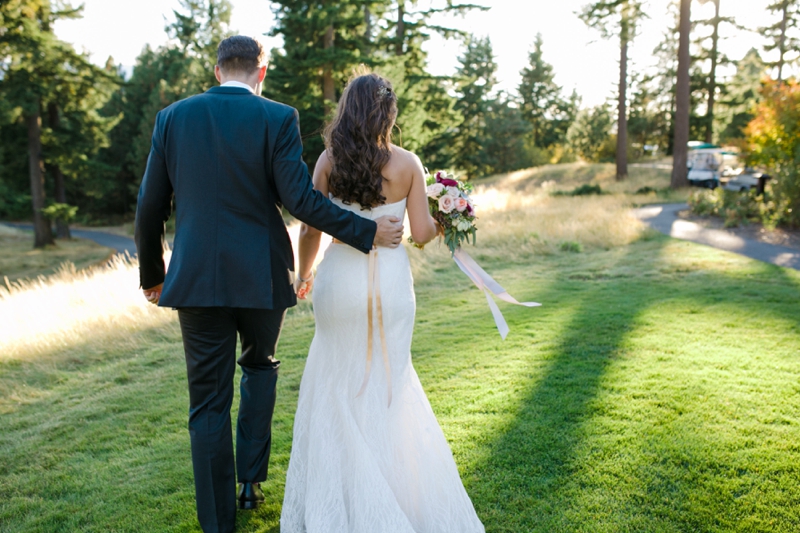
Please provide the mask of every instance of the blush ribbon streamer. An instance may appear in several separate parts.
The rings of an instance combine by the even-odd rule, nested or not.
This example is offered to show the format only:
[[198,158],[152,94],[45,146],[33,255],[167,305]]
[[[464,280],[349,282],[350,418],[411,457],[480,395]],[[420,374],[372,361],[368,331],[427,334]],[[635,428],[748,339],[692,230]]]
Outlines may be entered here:
[[458,266],[485,295],[497,327],[501,337],[504,341],[509,331],[509,328],[500,310],[491,295],[493,294],[498,298],[512,304],[528,307],[537,307],[542,305],[540,303],[532,302],[519,302],[514,298],[487,273],[477,264],[473,258],[459,247],[453,254],[453,259]]
[[356,397],[362,396],[369,382],[373,351],[374,332],[373,327],[373,308],[375,308],[386,375],[388,392],[388,404],[390,408],[392,401],[392,390],[391,367],[388,354],[388,350],[383,319],[377,249],[372,249],[369,254],[368,273],[367,328],[367,351],[365,375],[360,389]]

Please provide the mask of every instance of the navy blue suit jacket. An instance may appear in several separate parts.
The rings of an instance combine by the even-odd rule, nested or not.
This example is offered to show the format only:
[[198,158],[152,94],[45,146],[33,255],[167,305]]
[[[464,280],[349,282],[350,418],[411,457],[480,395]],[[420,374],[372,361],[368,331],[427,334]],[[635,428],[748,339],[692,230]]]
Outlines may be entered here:
[[[364,252],[371,248],[376,230],[376,223],[339,208],[314,189],[307,168],[301,157],[302,147],[297,110],[253,94],[239,87],[214,87],[206,92],[175,103],[158,113],[146,170],[140,187],[135,226],[135,238],[139,258],[141,287],[150,288],[165,283],[159,305],[171,307],[226,307],[280,309],[297,304],[293,289],[294,261],[292,246],[281,213],[282,205],[298,219]],[[176,231],[171,262],[166,273],[163,257],[164,223],[170,216],[173,197],[175,202]]]

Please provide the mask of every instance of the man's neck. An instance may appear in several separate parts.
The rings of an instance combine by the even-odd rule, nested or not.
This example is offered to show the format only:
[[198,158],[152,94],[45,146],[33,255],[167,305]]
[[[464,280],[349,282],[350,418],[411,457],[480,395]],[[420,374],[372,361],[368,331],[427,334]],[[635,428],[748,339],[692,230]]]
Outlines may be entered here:
[[255,94],[260,94],[260,89],[259,84],[253,84],[248,80],[232,78],[221,80],[221,86],[234,86],[248,89]]

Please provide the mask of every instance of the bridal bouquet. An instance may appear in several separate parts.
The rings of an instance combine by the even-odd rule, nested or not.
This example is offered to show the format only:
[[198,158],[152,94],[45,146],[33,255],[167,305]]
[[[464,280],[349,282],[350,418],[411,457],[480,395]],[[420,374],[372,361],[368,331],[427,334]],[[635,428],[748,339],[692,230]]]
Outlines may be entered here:
[[[472,185],[455,179],[453,175],[440,171],[426,179],[430,215],[443,227],[444,240],[450,250],[453,260],[462,271],[485,295],[502,340],[506,338],[509,328],[500,310],[494,300],[493,296],[506,302],[527,307],[536,307],[542,305],[535,302],[519,302],[515,299],[487,273],[460,246],[462,242],[469,242],[471,236],[473,246],[476,239],[475,210],[469,195],[472,191]],[[413,239],[408,240],[413,244]]]
[[[471,236],[473,246],[476,240],[475,209],[469,195],[472,191],[472,186],[455,178],[452,174],[448,174],[440,170],[426,179],[429,208],[432,217],[441,225],[444,235],[444,241],[453,255],[463,242],[469,242]],[[412,238],[408,241],[413,243]]]

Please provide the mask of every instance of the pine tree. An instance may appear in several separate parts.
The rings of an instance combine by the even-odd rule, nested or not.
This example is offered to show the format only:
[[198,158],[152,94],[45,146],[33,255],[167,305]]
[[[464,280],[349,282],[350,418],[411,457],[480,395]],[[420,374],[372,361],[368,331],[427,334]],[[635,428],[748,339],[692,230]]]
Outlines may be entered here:
[[657,58],[655,75],[650,82],[657,101],[657,108],[667,124],[665,133],[659,145],[664,147],[666,154],[673,155],[674,128],[676,101],[676,82],[678,62],[680,15],[680,0],[671,0],[668,6],[668,13],[673,16],[674,23],[664,30],[662,39],[653,51],[653,55]]
[[531,166],[525,144],[531,130],[531,126],[525,119],[515,101],[506,94],[501,93],[491,101],[487,109],[484,148],[488,170],[492,174],[509,172]]
[[417,9],[419,3],[415,0],[391,0],[374,8],[382,13],[379,25],[382,29],[376,36],[371,60],[380,72],[386,75],[393,81],[398,98],[398,126],[404,147],[419,154],[427,166],[445,169],[453,164],[452,130],[458,123],[458,114],[454,109],[455,99],[447,93],[453,80],[447,77],[434,77],[427,72],[427,55],[422,46],[435,33],[447,38],[466,37],[465,33],[457,29],[431,24],[431,18],[437,14],[460,15],[474,9],[487,9],[473,4],[454,4],[449,2],[440,8]]
[[643,9],[643,2],[639,0],[606,0],[588,4],[581,13],[581,18],[588,26],[599,29],[604,38],[610,38],[614,33],[618,36],[620,44],[620,68],[618,102],[618,124],[616,163],[617,168],[616,175],[617,180],[624,180],[627,176],[627,103],[628,65],[628,49],[636,34],[637,23],[644,16]]
[[541,34],[537,34],[533,49],[529,55],[529,64],[521,72],[521,82],[518,87],[518,91],[521,101],[520,109],[524,118],[530,125],[530,145],[538,149],[548,149],[554,145],[565,141],[567,131],[577,112],[576,95],[570,100],[563,97],[562,88],[555,83],[554,79],[553,66],[543,60],[543,40]]
[[691,15],[691,0],[680,0],[679,39],[676,91],[676,104],[673,151],[673,166],[671,180],[671,188],[678,188],[688,186],[688,170],[687,166],[689,133],[690,103],[690,84],[689,75],[691,63],[690,49]]
[[736,72],[728,84],[726,98],[720,102],[722,109],[717,118],[721,127],[720,136],[721,142],[730,143],[740,143],[745,137],[745,129],[754,117],[753,110],[759,102],[762,82],[766,75],[767,65],[763,60],[757,50],[753,47],[736,65]]
[[458,127],[456,142],[456,164],[466,172],[468,179],[487,174],[491,167],[485,148],[487,116],[490,110],[492,89],[496,83],[495,75],[497,67],[494,59],[490,39],[472,37],[467,40],[465,54],[459,58],[460,65],[457,70],[458,81],[456,89],[459,95],[456,107],[463,117],[463,121]]
[[377,3],[359,0],[311,2],[307,0],[281,0],[274,3],[276,25],[271,32],[272,36],[282,35],[284,40],[283,50],[272,50],[269,72],[266,81],[266,95],[297,108],[300,113],[300,124],[304,139],[304,158],[311,167],[324,148],[321,135],[325,120],[329,116],[354,68],[361,63],[371,63],[362,52],[368,48],[367,23],[364,9]]
[[644,146],[649,145],[654,145],[661,148],[666,148],[669,143],[668,138],[671,131],[671,115],[665,111],[662,95],[653,75],[632,76],[628,124],[629,138],[631,142],[631,147],[637,151],[637,155],[644,155]]
[[[777,51],[779,55],[778,60],[769,65],[777,68],[776,78],[780,84],[784,78],[784,69],[787,64],[796,63],[800,56],[798,52],[800,48],[800,39],[797,35],[797,30],[800,25],[800,0],[778,0],[766,7],[769,11],[780,15],[780,20],[771,26],[759,29],[764,36],[770,39],[770,43],[764,46],[766,52]],[[791,60],[786,58],[787,54],[791,54]]]
[[[47,203],[45,195],[46,163],[55,178],[56,201],[66,203],[64,171],[76,168],[69,163],[91,155],[105,142],[108,123],[94,113],[92,102],[96,102],[97,91],[107,80],[103,70],[93,66],[86,57],[75,52],[71,46],[56,39],[51,28],[57,19],[80,17],[80,9],[61,3],[54,5],[44,0],[10,0],[0,5],[4,30],[0,35],[0,52],[6,58],[2,84],[0,88],[5,114],[23,122],[27,128],[29,171],[35,235],[34,246],[41,247],[54,243],[50,223],[44,212]],[[62,226],[62,233],[67,235],[67,228]]]
[[602,105],[591,108],[581,110],[567,133],[567,140],[574,151],[586,161],[594,162],[602,161],[605,157],[610,139],[610,132],[613,122],[607,106]]
[[[109,118],[122,117],[110,133],[111,144],[96,157],[94,177],[86,186],[82,200],[92,212],[106,216],[129,212],[135,208],[136,195],[150,149],[155,117],[158,112],[174,102],[204,91],[217,84],[213,71],[218,43],[230,34],[229,25],[231,9],[229,0],[181,0],[180,9],[174,11],[175,22],[166,26],[165,30],[173,42],[154,50],[147,46],[138,57],[131,77],[102,109],[102,115]],[[120,80],[119,69],[110,60],[105,70]]]
[[712,143],[714,139],[715,107],[718,89],[724,89],[717,80],[717,71],[719,66],[732,63],[726,56],[719,51],[720,27],[724,24],[739,28],[735,21],[732,17],[720,17],[721,0],[700,0],[701,4],[713,3],[715,10],[715,16],[709,19],[695,21],[694,26],[696,31],[698,26],[706,26],[710,28],[710,34],[699,37],[696,41],[700,53],[692,58],[694,64],[699,67],[701,63],[708,61],[709,65],[708,73],[698,74],[699,81],[706,95],[706,114],[703,121],[704,139],[706,143]]

